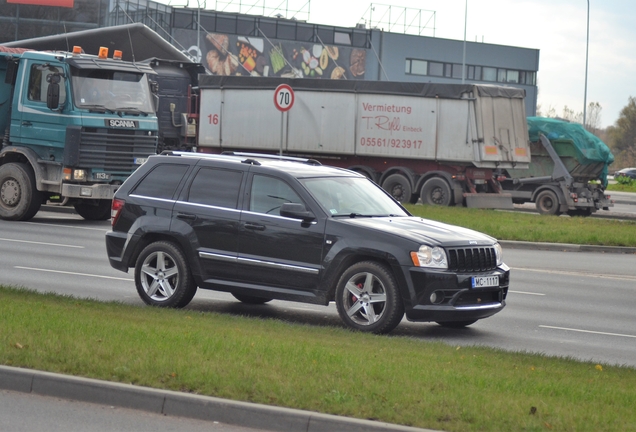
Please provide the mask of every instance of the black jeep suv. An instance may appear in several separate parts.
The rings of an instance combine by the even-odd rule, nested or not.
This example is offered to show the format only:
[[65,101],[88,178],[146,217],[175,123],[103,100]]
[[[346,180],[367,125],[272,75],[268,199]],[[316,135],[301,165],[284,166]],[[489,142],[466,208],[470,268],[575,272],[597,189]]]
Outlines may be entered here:
[[144,302],[154,306],[183,307],[190,302],[198,287],[229,292],[240,301],[257,304],[276,299],[327,305],[334,300],[340,317],[349,328],[376,333],[388,333],[398,325],[404,314],[410,321],[433,321],[445,326],[462,327],[501,311],[504,306],[509,283],[509,269],[502,261],[501,247],[494,238],[474,231],[412,216],[386,192],[364,176],[347,170],[324,166],[315,161],[250,154],[214,155],[173,152],[150,157],[117,191],[112,206],[112,230],[106,234],[106,244],[110,265],[126,273],[133,266],[137,291]]

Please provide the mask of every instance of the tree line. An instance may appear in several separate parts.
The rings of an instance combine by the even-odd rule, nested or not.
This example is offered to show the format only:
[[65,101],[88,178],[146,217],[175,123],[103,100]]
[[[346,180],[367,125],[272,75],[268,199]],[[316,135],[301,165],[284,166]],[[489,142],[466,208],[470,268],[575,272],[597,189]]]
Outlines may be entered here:
[[[605,128],[601,128],[601,118],[602,106],[597,102],[589,102],[586,113],[585,128],[590,132],[597,136],[609,146],[615,158],[610,173],[624,167],[636,167],[636,97],[629,96],[628,104],[622,109],[618,118],[614,125]],[[583,113],[575,111],[566,106],[559,115],[555,108],[551,106],[544,112],[539,104],[537,108],[537,116],[556,118],[560,118],[572,122],[583,124]]]

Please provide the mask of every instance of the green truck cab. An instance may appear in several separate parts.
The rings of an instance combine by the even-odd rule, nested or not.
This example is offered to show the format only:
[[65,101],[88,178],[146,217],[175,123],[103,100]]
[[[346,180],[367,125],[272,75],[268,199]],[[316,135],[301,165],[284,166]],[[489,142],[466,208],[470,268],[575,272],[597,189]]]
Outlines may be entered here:
[[156,74],[148,65],[122,61],[118,55],[108,58],[106,48],[97,56],[83,54],[78,46],[72,52],[42,52],[0,47],[0,130],[3,135],[0,150],[0,218],[7,220],[29,220],[38,212],[42,204],[49,201],[73,205],[80,216],[90,220],[105,220],[109,218],[112,197],[119,186],[148,156],[156,152],[158,130],[152,77]]

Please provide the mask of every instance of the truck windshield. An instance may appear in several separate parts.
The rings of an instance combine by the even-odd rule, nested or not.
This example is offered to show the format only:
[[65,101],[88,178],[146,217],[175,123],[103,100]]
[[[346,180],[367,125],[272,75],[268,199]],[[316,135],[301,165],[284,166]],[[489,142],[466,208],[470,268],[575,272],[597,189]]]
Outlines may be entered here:
[[152,100],[147,79],[145,74],[107,70],[85,69],[72,68],[73,101],[78,108],[94,109],[102,109],[112,111],[119,111],[150,114],[154,112]]
[[354,177],[325,177],[304,179],[300,180],[306,188],[325,210],[333,217],[363,217],[410,216],[407,212],[377,185],[366,178]]

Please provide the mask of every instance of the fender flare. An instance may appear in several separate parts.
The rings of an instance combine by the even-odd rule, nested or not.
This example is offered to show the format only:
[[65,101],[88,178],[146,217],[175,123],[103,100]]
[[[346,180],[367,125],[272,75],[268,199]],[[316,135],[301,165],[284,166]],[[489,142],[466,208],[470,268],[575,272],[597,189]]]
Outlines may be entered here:
[[47,170],[41,159],[34,150],[25,147],[11,146],[6,146],[0,152],[0,158],[1,164],[12,162],[22,162],[26,161],[30,166],[34,173],[36,182],[36,187],[38,191],[49,191],[45,185],[44,180],[48,179],[47,174]]

